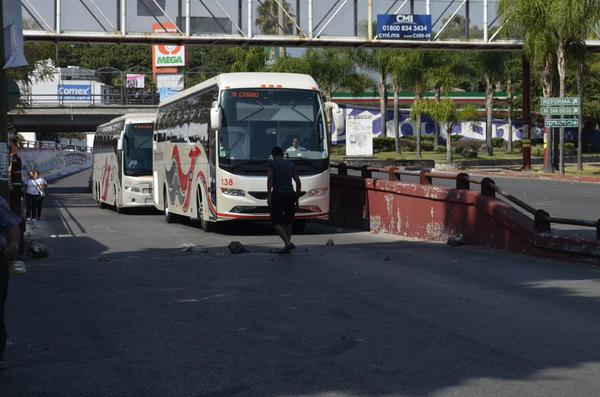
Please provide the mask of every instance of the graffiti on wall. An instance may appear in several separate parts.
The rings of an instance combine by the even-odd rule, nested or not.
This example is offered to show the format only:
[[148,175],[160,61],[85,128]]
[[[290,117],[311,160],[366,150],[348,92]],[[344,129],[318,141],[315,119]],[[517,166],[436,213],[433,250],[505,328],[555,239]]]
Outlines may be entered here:
[[18,154],[21,158],[23,166],[23,177],[26,178],[28,171],[34,169],[38,170],[47,180],[50,180],[75,173],[91,167],[92,165],[92,153],[74,152],[40,149],[20,149]]
[[[381,129],[382,118],[379,110],[347,107],[344,111],[346,115],[347,123],[347,130],[339,133],[332,125],[332,144],[345,144],[346,140],[346,134],[352,134],[352,124],[347,121],[367,115],[372,119],[372,133],[373,137],[377,137],[382,136]],[[455,125],[451,133],[463,136],[467,138],[474,139],[485,140],[485,134],[486,124],[484,120],[480,122],[467,122]],[[410,136],[415,135],[416,127],[416,122],[410,119],[410,113],[402,110],[399,114],[399,128],[400,136]],[[508,124],[506,120],[502,119],[494,119],[492,123],[492,136],[500,138],[508,139]],[[435,124],[433,120],[428,117],[423,117],[421,121],[421,130],[423,135],[433,135],[435,128]],[[385,117],[387,136],[394,137],[394,128],[393,111],[387,111]],[[524,136],[521,123],[517,122],[513,122],[513,140],[521,140]],[[543,138],[543,132],[541,128],[533,127],[532,132],[532,138]],[[445,131],[441,130],[441,135],[445,138]],[[570,136],[567,130],[567,141]]]

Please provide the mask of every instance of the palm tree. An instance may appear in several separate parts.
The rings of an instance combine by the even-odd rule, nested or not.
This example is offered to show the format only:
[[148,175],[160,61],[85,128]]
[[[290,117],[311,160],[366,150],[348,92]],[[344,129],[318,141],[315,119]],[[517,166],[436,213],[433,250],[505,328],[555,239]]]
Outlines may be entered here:
[[393,63],[393,52],[385,49],[372,49],[368,50],[359,50],[355,51],[357,64],[362,68],[369,71],[375,72],[378,76],[377,81],[380,99],[381,127],[380,132],[382,136],[386,136],[387,131],[386,118],[386,112],[388,95],[387,86],[387,81],[392,69]]
[[[398,92],[401,87],[414,87],[415,93],[414,103],[422,98],[422,90],[425,73],[430,54],[422,51],[400,51],[393,57],[391,70],[394,101],[394,120],[396,144],[396,152],[400,153],[399,137],[400,133],[399,128],[399,109]],[[419,113],[416,117],[416,155],[417,159],[421,159],[421,116]]]
[[273,66],[272,70],[279,72],[304,73],[312,76],[325,96],[326,100],[330,101],[335,91],[343,89],[349,89],[354,93],[358,93],[362,91],[368,83],[367,79],[357,71],[351,55],[348,51],[329,48],[324,49],[308,49],[301,57],[297,58],[288,57],[280,60]]
[[445,98],[438,101],[422,100],[415,103],[411,110],[411,116],[414,120],[418,114],[422,114],[427,115],[440,124],[444,129],[446,133],[446,161],[450,164],[453,160],[451,133],[455,125],[464,121],[472,121],[474,122],[479,120],[479,115],[476,108],[470,105],[460,108],[456,104],[452,99]]
[[[263,34],[291,34],[293,31],[293,24],[291,20],[285,16],[282,9],[278,5],[276,0],[264,0],[257,8],[256,24]],[[292,16],[291,6],[288,1],[283,0],[280,3],[288,14]]]
[[[500,12],[508,23],[522,32],[524,36],[526,47],[531,52],[532,48],[543,48],[545,52],[553,52],[555,57],[557,71],[559,79],[559,96],[564,97],[566,93],[566,55],[567,49],[571,43],[585,40],[596,25],[600,18],[600,0],[501,0],[499,7]],[[560,173],[564,175],[564,128],[560,129]],[[549,54],[544,54],[543,58]]]
[[492,134],[493,126],[492,121],[494,100],[493,96],[495,83],[499,81],[503,80],[505,69],[505,63],[508,57],[506,53],[486,52],[479,52],[473,56],[474,66],[474,70],[484,75],[485,83],[485,98],[486,120],[486,149],[489,156],[493,156]]

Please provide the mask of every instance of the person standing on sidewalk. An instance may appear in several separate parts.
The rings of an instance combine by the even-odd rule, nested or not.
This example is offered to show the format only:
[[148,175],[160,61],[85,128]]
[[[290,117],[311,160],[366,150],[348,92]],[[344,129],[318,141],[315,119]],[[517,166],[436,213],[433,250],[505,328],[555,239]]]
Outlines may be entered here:
[[9,271],[10,263],[17,254],[19,249],[20,229],[21,218],[11,211],[7,203],[4,198],[0,197],[0,369],[7,369],[7,363],[5,359],[6,338],[5,317],[5,304],[7,297],[9,278]]
[[[301,190],[301,182],[294,165],[292,161],[284,159],[284,153],[282,147],[273,147],[272,154],[273,159],[270,163],[268,171],[267,187],[268,195],[268,203],[271,217],[276,233],[281,237],[285,244],[283,248],[276,252],[280,254],[286,254],[296,247],[291,241],[292,235],[292,226],[295,214],[295,209],[297,205]],[[296,187],[296,191],[293,190],[292,179],[295,183]]]
[[47,181],[41,175],[38,170],[34,170],[35,176],[35,182],[37,186],[39,193],[37,204],[37,218],[38,222],[41,219],[43,203],[46,196],[46,189],[48,185]]
[[28,171],[28,177],[25,183],[25,191],[26,213],[26,221],[30,222],[37,217],[37,201],[39,197],[39,191],[35,182],[35,174],[33,170]]

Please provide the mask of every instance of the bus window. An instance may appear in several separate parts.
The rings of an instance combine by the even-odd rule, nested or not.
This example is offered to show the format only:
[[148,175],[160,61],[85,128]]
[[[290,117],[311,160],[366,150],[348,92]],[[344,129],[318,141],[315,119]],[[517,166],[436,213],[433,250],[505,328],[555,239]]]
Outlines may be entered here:
[[153,125],[149,123],[140,123],[138,124],[128,124],[125,130],[123,141],[123,174],[130,176],[152,175],[152,133]]

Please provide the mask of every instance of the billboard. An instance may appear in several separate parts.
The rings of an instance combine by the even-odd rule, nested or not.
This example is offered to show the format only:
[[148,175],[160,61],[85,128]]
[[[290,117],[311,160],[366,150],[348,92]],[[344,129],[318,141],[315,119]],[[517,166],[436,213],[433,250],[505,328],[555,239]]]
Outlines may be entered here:
[[156,68],[167,67],[176,67],[185,66],[185,50],[184,46],[172,45],[156,45],[154,51],[154,65]]
[[91,88],[91,84],[58,84],[58,96],[61,101],[91,101],[91,95],[92,97]]
[[403,14],[393,15],[395,14],[382,14],[377,16],[377,34],[380,39],[411,40],[428,40],[432,38],[432,26],[431,15]]
[[143,74],[127,74],[126,77],[126,87],[129,88],[144,88],[145,84],[145,75]]
[[[167,73],[178,73],[177,67],[185,66],[186,59],[185,54],[185,47],[176,45],[166,45],[154,45],[152,48],[153,61],[152,66],[154,77],[158,73],[166,74]],[[177,29],[175,25],[171,23],[163,23],[165,24],[154,23],[152,26],[153,33],[164,33],[166,34],[177,33]]]

